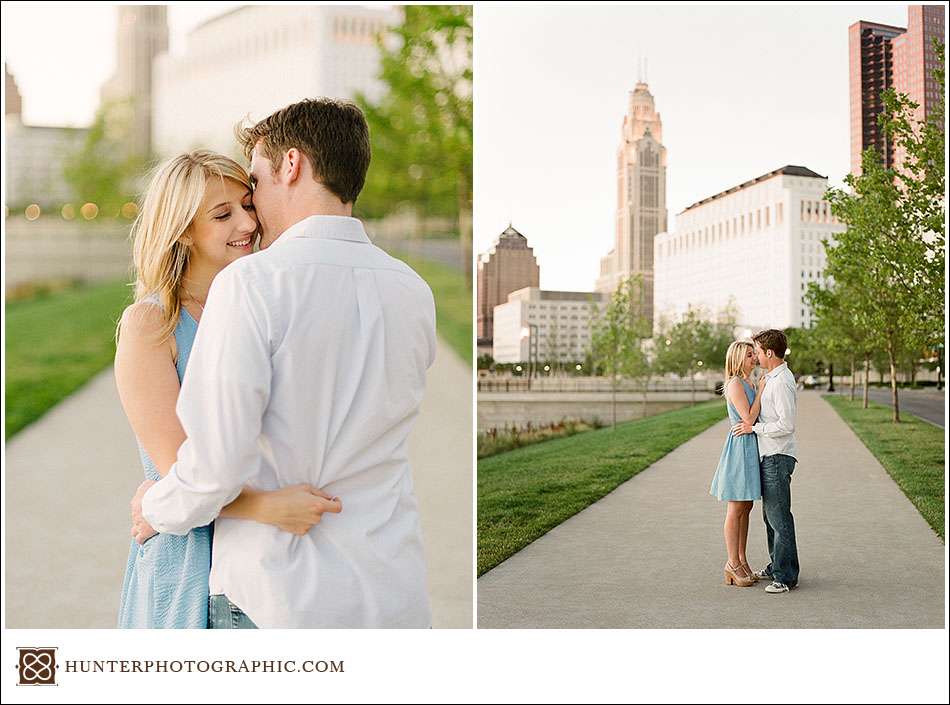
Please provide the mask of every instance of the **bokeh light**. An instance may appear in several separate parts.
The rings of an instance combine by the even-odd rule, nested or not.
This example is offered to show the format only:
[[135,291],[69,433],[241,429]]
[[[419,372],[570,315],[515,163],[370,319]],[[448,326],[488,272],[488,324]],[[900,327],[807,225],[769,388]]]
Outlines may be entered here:
[[81,207],[80,211],[82,216],[87,220],[93,220],[98,216],[99,210],[98,206],[94,203],[88,202]]
[[62,219],[69,220],[73,220],[76,215],[76,210],[73,204],[68,203],[62,206],[61,213]]
[[135,218],[138,213],[138,206],[133,202],[126,202],[121,208],[121,215],[125,218],[130,220]]
[[25,210],[25,216],[28,221],[34,221],[38,219],[41,215],[41,211],[40,206],[34,203],[29,205]]

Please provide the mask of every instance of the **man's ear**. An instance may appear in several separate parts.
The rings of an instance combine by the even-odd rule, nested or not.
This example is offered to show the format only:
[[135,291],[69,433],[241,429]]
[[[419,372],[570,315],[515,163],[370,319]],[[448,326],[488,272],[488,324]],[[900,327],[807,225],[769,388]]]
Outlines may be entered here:
[[284,166],[283,170],[288,184],[293,184],[299,177],[301,173],[301,161],[303,157],[302,153],[297,148],[292,148],[284,155]]

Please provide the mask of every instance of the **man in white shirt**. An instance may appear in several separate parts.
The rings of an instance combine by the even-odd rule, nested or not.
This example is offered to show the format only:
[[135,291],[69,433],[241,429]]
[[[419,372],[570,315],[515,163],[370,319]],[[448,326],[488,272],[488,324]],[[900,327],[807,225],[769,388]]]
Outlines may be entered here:
[[751,426],[743,421],[733,427],[733,435],[756,433],[759,447],[763,514],[766,526],[770,563],[766,568],[756,573],[756,577],[772,579],[765,591],[774,594],[787,592],[798,584],[799,566],[794,521],[791,511],[790,481],[797,461],[797,448],[794,434],[797,404],[796,399],[796,382],[784,359],[787,349],[787,339],[783,331],[771,329],[759,333],[753,337],[759,365],[766,370],[766,385],[762,393],[761,406],[758,422]]
[[224,519],[215,521],[210,587],[212,628],[431,627],[419,515],[408,462],[408,437],[422,400],[426,372],[435,355],[435,311],[431,290],[415,272],[370,243],[360,221],[352,218],[352,206],[363,185],[370,157],[368,128],[363,114],[351,103],[322,99],[292,104],[242,132],[241,139],[251,163],[252,198],[261,224],[261,251],[235,261],[214,278],[176,408],[187,436],[169,473],[143,495],[140,514],[158,531],[179,534],[208,523],[247,485],[264,490],[305,482],[341,499],[345,510],[328,515],[302,537],[262,523]]

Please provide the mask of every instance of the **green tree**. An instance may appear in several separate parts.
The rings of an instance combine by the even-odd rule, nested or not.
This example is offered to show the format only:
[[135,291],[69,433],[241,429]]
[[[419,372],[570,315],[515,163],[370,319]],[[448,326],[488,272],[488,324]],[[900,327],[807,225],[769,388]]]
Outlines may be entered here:
[[695,374],[700,371],[724,367],[726,350],[732,339],[732,334],[730,329],[727,342],[724,334],[725,326],[717,326],[701,308],[689,306],[678,322],[672,325],[667,321],[662,321],[656,347],[656,365],[658,371],[673,373],[683,378],[689,377],[691,385],[692,401],[695,404]]
[[644,380],[650,373],[650,366],[643,347],[651,332],[649,322],[642,314],[644,296],[642,278],[637,274],[621,281],[608,303],[602,314],[592,319],[591,351],[593,359],[610,380],[612,396],[612,427],[616,427],[616,395],[619,382],[623,378]]
[[[850,399],[855,400],[855,376],[857,361],[862,360],[864,371],[864,408],[868,406],[868,374],[871,355],[877,344],[875,332],[862,312],[862,296],[860,292],[847,289],[844,282],[830,282],[824,285],[811,281],[805,296],[806,303],[811,309],[816,320],[814,328],[803,331],[808,337],[798,345],[799,353],[789,336],[793,360],[807,360],[819,364],[822,360],[835,364],[841,360],[850,367]],[[802,368],[799,372],[810,373],[811,369]]]
[[943,338],[944,322],[946,225],[945,176],[945,46],[934,38],[936,65],[932,73],[939,93],[924,121],[914,117],[920,106],[907,96],[890,89],[882,93],[884,110],[879,120],[885,134],[902,157],[893,174],[900,197],[896,204],[901,221],[911,237],[907,254],[915,258],[914,274],[899,282],[918,297],[921,329],[918,333],[922,339]]
[[101,104],[83,143],[76,153],[66,156],[63,172],[64,178],[70,186],[75,198],[81,203],[91,202],[97,205],[102,213],[117,212],[125,202],[133,200],[137,189],[137,180],[144,174],[147,162],[145,155],[130,154],[125,145],[131,125],[131,109],[128,101],[114,101]]
[[[862,174],[848,176],[844,181],[851,190],[830,189],[825,197],[836,217],[848,227],[825,245],[828,280],[848,292],[847,307],[858,328],[867,335],[862,341],[868,348],[871,361],[879,354],[885,355],[890,378],[894,423],[900,422],[897,367],[913,351],[943,337],[943,317],[945,250],[945,138],[943,124],[945,87],[942,44],[937,43],[938,67],[934,72],[940,95],[933,112],[922,122],[913,117],[918,106],[905,95],[889,90],[881,94],[886,108],[879,123],[902,157],[896,169],[886,168],[873,147],[862,154]],[[842,329],[832,318],[828,322],[833,333]]]
[[473,28],[471,6],[410,5],[402,7],[403,22],[379,37],[381,56],[380,78],[388,90],[376,104],[360,94],[356,99],[366,116],[370,128],[373,156],[365,187],[358,203],[358,213],[365,217],[380,217],[401,209],[410,209],[420,216],[441,216],[456,219],[460,239],[462,262],[470,282],[471,275],[472,160],[473,156],[472,48]]

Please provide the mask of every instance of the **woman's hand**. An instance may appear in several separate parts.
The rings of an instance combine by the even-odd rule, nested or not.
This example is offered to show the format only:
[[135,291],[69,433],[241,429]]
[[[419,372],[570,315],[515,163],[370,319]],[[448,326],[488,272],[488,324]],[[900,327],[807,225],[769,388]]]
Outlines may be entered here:
[[157,534],[153,527],[145,520],[141,510],[142,498],[149,488],[156,483],[152,480],[146,480],[139,485],[130,503],[131,509],[132,521],[131,534],[137,543],[141,545],[148,539]]
[[763,375],[758,382],[757,389],[759,396],[763,393],[765,387],[768,379],[766,375]]
[[325,513],[341,513],[343,504],[338,497],[332,497],[328,494],[307,484],[298,484],[272,491],[264,492],[261,498],[266,521],[284,531],[300,536],[304,535],[314,526],[320,523]]

